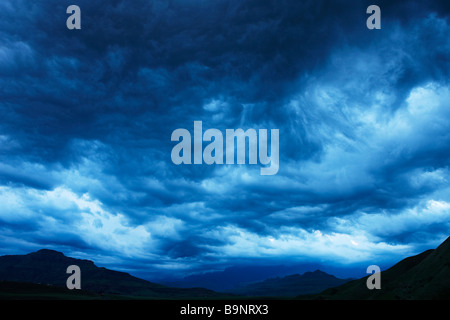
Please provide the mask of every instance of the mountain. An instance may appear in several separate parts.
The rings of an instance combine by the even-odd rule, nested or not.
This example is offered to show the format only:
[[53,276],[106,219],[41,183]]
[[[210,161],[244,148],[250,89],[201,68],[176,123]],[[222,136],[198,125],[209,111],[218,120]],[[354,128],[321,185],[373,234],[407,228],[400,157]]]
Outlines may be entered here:
[[380,273],[381,277],[381,289],[368,289],[366,283],[368,276],[357,280],[351,281],[343,285],[333,288],[325,290],[319,294],[312,296],[297,296],[301,299],[314,299],[363,300],[370,299],[391,300],[389,299],[413,300],[450,299],[450,237],[435,249],[431,249],[414,256],[409,257],[399,262],[390,268]]
[[212,271],[190,275],[183,278],[167,278],[158,280],[159,283],[169,286],[184,288],[195,287],[201,287],[220,292],[233,292],[234,289],[242,287],[250,283],[260,282],[270,278],[283,277],[295,274],[301,274],[309,271],[318,269],[328,273],[333,274],[340,278],[358,278],[364,275],[360,267],[352,267],[344,268],[316,263],[299,263],[285,264],[263,265],[259,263],[250,263],[245,265],[239,265],[231,266],[219,271]]
[[[62,252],[44,249],[24,255],[10,255],[0,256],[0,298],[9,297],[50,297],[57,296],[64,299],[81,298],[96,299],[111,295],[124,298],[179,299],[200,298],[223,299],[233,297],[232,295],[221,294],[204,288],[175,288],[143,280],[124,272],[115,271],[96,266],[93,261],[67,257]],[[321,271],[307,272],[301,275],[296,274],[268,279],[243,285],[232,291],[233,294],[241,294],[247,296],[295,296],[299,299],[361,300],[370,299],[450,299],[450,236],[438,247],[407,258],[381,273],[381,289],[368,290],[366,283],[368,276],[357,280],[343,280]],[[69,276],[66,272],[68,265],[78,265],[81,270],[81,290],[66,290],[66,281]],[[341,285],[336,282],[347,282]],[[313,293],[327,288],[319,293]]]
[[102,267],[98,267],[90,260],[79,259],[68,257],[62,253],[54,250],[42,249],[42,250],[24,255],[10,255],[0,256],[0,286],[11,288],[12,283],[27,283],[48,285],[65,288],[67,279],[70,275],[66,273],[68,265],[76,265],[80,267],[81,273],[81,289],[98,294],[109,294],[127,296],[136,296],[150,298],[195,298],[220,297],[221,295],[213,291],[201,288],[172,288],[137,278],[127,273],[107,269]]
[[259,282],[248,284],[231,291],[232,293],[249,296],[276,296],[293,297],[302,294],[318,293],[328,288],[338,286],[349,281],[349,280],[340,279],[334,276],[318,270],[311,272],[307,272],[301,275],[297,274],[281,277],[272,278]]
[[191,275],[175,281],[165,281],[161,283],[171,286],[183,288],[198,286],[221,292],[230,292],[235,288],[243,284],[251,282],[261,281],[271,277],[289,274],[293,269],[282,265],[272,266],[265,266],[251,265],[249,266],[232,266],[220,271],[214,271]]

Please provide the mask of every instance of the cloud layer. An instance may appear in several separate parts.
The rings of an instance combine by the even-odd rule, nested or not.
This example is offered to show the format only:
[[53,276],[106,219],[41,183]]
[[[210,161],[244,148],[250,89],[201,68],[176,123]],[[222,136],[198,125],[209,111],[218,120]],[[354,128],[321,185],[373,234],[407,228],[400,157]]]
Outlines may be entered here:
[[[413,4],[381,2],[382,30],[367,30],[365,10],[370,3],[347,1],[132,1],[77,1],[82,11],[82,30],[68,30],[65,26],[69,1],[50,0],[31,4],[25,1],[3,1],[0,5],[0,244],[2,254],[24,252],[47,246],[123,268],[191,271],[235,264],[251,259],[266,261],[320,261],[343,264],[392,262],[440,243],[450,232],[449,160],[450,150],[450,46],[449,5],[444,1],[420,1]],[[258,165],[173,165],[170,156],[174,143],[169,139],[173,130],[184,127],[192,132],[194,120],[202,121],[204,129],[273,128],[280,129],[280,168],[276,176],[260,176]]]

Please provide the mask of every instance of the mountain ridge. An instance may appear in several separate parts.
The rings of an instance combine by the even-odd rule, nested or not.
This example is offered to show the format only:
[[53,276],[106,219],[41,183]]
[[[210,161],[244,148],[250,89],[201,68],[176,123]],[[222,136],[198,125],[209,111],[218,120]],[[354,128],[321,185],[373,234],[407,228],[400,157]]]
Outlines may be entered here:
[[[416,255],[405,258],[386,270],[381,272],[381,289],[368,290],[366,283],[368,276],[356,280],[340,279],[320,270],[308,271],[302,274],[293,274],[280,277],[270,278],[258,282],[248,283],[243,288],[233,291],[229,294],[215,292],[204,288],[174,288],[135,277],[125,272],[112,270],[96,266],[94,262],[90,260],[67,257],[61,252],[48,249],[43,249],[23,255],[8,255],[0,256],[0,297],[21,294],[19,288],[27,288],[35,293],[42,289],[44,293],[51,290],[51,285],[65,290],[58,293],[71,291],[65,288],[66,281],[69,276],[66,272],[68,266],[74,264],[80,266],[82,289],[96,294],[87,296],[96,298],[103,295],[116,295],[129,298],[134,297],[148,299],[180,299],[193,298],[212,299],[237,297],[236,294],[246,295],[241,297],[255,296],[274,297],[294,297],[298,299],[317,300],[327,299],[331,300],[412,299],[424,300],[431,299],[450,299],[450,236],[435,249],[430,249]],[[314,284],[313,290],[317,290],[320,279],[327,280],[326,284],[328,288],[318,293],[307,293],[308,285]],[[346,282],[336,286],[330,285],[329,279],[335,279]],[[78,296],[71,294],[71,298]]]
[[380,273],[381,283],[381,289],[368,290],[366,283],[367,279],[370,275],[347,283],[337,287],[327,289],[320,293],[315,295],[301,295],[296,298],[303,299],[355,300],[433,300],[450,299],[450,236],[435,249],[430,249],[416,255],[408,257],[400,261],[390,268]]
[[200,288],[174,288],[155,283],[135,277],[125,272],[117,271],[101,267],[97,267],[93,261],[84,259],[79,259],[65,256],[62,252],[48,249],[43,249],[23,255],[8,255],[0,256],[0,281],[11,283],[12,282],[23,283],[40,284],[65,288],[67,279],[70,275],[66,273],[68,265],[76,265],[80,267],[81,273],[81,289],[99,294],[106,294],[161,298],[177,298],[218,297],[224,296],[211,290]]
[[250,283],[246,285],[237,288],[231,291],[233,293],[248,296],[256,296],[293,297],[299,295],[300,293],[305,294],[318,293],[328,288],[334,287],[350,281],[350,279],[340,279],[318,269],[314,271],[308,271],[302,274],[294,274],[281,277],[269,278],[263,281]]

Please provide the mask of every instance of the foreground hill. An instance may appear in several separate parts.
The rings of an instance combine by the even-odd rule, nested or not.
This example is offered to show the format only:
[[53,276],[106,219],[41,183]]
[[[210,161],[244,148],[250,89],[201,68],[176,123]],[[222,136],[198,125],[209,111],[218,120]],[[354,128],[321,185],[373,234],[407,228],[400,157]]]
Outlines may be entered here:
[[249,284],[236,289],[230,292],[237,294],[249,296],[275,296],[293,297],[302,294],[307,294],[318,293],[328,288],[338,286],[349,281],[349,280],[340,279],[319,270],[312,272],[306,272],[302,275],[296,274],[283,277],[270,278],[263,281]]
[[[204,288],[174,288],[154,283],[134,277],[127,273],[97,267],[92,261],[72,258],[56,251],[43,249],[26,255],[9,255],[0,257],[0,298],[55,298],[68,299],[131,298],[158,299],[226,299],[239,297],[218,293]],[[350,281],[342,285],[332,281],[347,281],[332,276],[321,271],[307,272],[302,275],[293,275],[280,278],[274,278],[244,286],[232,293],[241,294],[248,296],[279,296],[287,297],[309,292],[317,292],[320,286],[327,287],[336,285],[317,294],[303,294],[296,297],[300,299],[335,299],[339,300],[392,299],[450,299],[450,237],[438,247],[405,259],[381,273],[381,290],[369,290],[366,285],[367,277]],[[78,265],[81,270],[81,283],[82,291],[71,291],[66,288],[66,281],[69,276],[66,272],[68,265]]]
[[348,299],[355,300],[378,299],[402,299],[409,300],[450,299],[450,236],[439,246],[435,249],[431,249],[414,256],[406,258],[387,270],[381,272],[381,289],[377,289],[369,290],[366,285],[367,277],[349,282],[341,286],[325,290],[320,294],[312,296],[299,296],[300,299]]
[[[47,249],[43,249],[36,252],[24,255],[10,255],[0,256],[0,281],[3,281],[0,286],[9,290],[14,286],[19,287],[13,283],[26,283],[47,285],[47,290],[53,290],[53,287],[59,287],[66,288],[66,280],[70,275],[66,273],[68,265],[76,265],[80,267],[81,273],[81,288],[86,291],[98,294],[108,294],[130,296],[137,296],[151,298],[211,298],[220,297],[221,295],[213,291],[200,288],[172,288],[137,278],[127,273],[111,270],[96,266],[92,261],[67,257],[63,253]],[[37,286],[30,286],[39,290]]]

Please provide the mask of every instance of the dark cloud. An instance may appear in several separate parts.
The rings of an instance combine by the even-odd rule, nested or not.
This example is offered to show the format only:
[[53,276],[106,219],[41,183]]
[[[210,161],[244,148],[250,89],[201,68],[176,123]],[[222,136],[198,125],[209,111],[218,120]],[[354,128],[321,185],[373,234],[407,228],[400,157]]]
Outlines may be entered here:
[[[291,259],[326,259],[342,262],[360,261],[415,252],[428,243],[438,243],[449,231],[448,164],[449,158],[448,111],[450,60],[448,6],[444,1],[378,2],[382,10],[382,30],[368,30],[365,26],[369,1],[120,1],[77,1],[82,10],[82,30],[68,30],[65,26],[69,1],[50,0],[41,2],[5,1],[0,5],[0,187],[2,232],[0,242],[20,249],[51,245],[74,252],[116,257],[118,266],[124,256],[134,257],[139,265],[162,260],[161,268],[201,268],[218,259],[227,263],[256,258],[285,261]],[[202,120],[204,128],[280,129],[280,169],[276,176],[259,176],[259,165],[232,166],[174,165],[170,159],[172,131],[180,127],[192,131],[194,120]]]

